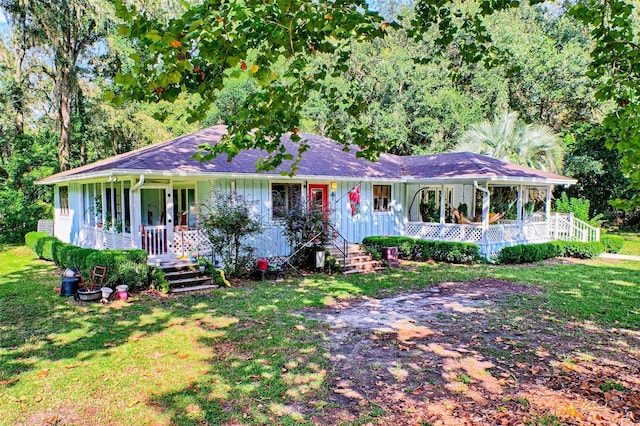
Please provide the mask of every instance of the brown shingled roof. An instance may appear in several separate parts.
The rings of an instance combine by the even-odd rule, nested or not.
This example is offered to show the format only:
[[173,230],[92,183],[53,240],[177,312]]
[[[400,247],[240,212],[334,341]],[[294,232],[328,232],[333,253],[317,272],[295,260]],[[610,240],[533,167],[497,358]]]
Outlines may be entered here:
[[[457,179],[487,179],[496,178],[520,180],[551,181],[555,183],[574,183],[572,179],[467,152],[403,157],[383,153],[376,163],[356,157],[356,148],[345,152],[342,146],[330,139],[315,135],[301,134],[309,145],[309,149],[302,157],[297,173],[299,177],[351,178],[372,180],[413,178],[418,180]],[[229,162],[225,153],[209,162],[200,162],[191,158],[201,143],[216,144],[226,132],[226,126],[219,125],[103,160],[45,178],[38,183],[47,184],[106,175],[111,173],[124,174],[158,173],[168,175],[255,174],[255,163],[267,154],[260,150],[244,150]],[[286,135],[281,138],[290,153],[297,154],[297,145]],[[287,161],[277,171],[260,173],[266,176],[279,176],[281,171],[288,171],[291,163]]]

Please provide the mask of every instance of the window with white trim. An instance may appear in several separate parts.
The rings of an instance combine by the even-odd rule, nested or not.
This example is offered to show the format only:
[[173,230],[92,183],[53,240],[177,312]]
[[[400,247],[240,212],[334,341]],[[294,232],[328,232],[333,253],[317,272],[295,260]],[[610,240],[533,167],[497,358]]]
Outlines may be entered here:
[[58,188],[59,202],[59,207],[60,215],[67,216],[69,215],[69,195],[68,186],[61,186]]
[[302,185],[299,183],[271,183],[272,203],[272,220],[277,220],[285,218],[289,211],[295,207],[300,202],[302,191]]
[[373,212],[385,212],[390,210],[391,198],[391,185],[373,185]]

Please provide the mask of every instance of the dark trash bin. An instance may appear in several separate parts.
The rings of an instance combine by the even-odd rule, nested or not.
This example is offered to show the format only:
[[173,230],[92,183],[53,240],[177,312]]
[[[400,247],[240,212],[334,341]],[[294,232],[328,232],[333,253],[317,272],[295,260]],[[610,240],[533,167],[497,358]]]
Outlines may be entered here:
[[396,247],[383,247],[382,252],[382,259],[391,266],[393,267],[397,267],[399,266],[398,257],[398,248]]
[[79,277],[61,277],[61,282],[60,297],[69,297],[73,296],[77,293],[79,282]]

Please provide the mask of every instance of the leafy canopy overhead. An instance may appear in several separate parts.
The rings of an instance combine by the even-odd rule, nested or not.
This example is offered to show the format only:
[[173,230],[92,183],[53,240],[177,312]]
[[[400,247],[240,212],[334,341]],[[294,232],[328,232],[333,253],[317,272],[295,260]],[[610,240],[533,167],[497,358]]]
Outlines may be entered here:
[[[188,8],[181,17],[163,22],[152,19],[146,13],[125,6],[117,0],[118,15],[126,21],[120,31],[134,40],[138,53],[130,56],[135,63],[131,72],[119,75],[116,81],[123,89],[111,96],[117,101],[130,97],[152,101],[176,99],[180,92],[198,92],[206,105],[212,103],[225,82],[244,73],[257,83],[257,89],[247,97],[245,104],[230,121],[229,136],[216,147],[205,146],[199,156],[203,161],[222,151],[232,156],[247,148],[263,148],[272,154],[257,165],[261,169],[272,169],[289,157],[278,138],[289,131],[300,144],[299,156],[305,151],[305,142],[297,137],[303,104],[312,95],[319,96],[336,110],[357,118],[367,105],[358,92],[341,93],[324,83],[331,77],[347,73],[352,43],[384,37],[390,27],[397,28],[397,23],[387,23],[362,0],[315,1],[305,0],[205,0]],[[604,122],[610,130],[623,136],[617,146],[623,154],[622,168],[640,186],[640,119],[639,86],[640,60],[638,37],[638,7],[628,0],[578,0],[560,13],[568,13],[591,29],[591,36],[594,42],[588,76],[599,82],[598,97],[602,100],[613,100],[618,107]],[[436,34],[435,49],[417,61],[432,60],[449,49],[456,48],[463,62],[483,62],[488,65],[505,64],[505,52],[496,47],[484,22],[486,17],[498,11],[520,6],[524,0],[480,0],[473,2],[454,0],[417,0],[409,32],[418,41],[428,34]],[[347,129],[329,123],[327,135],[346,145],[354,144],[363,148],[361,155],[371,159],[389,147],[355,119]],[[333,55],[334,61],[312,62],[313,56],[320,53]],[[528,0],[528,4],[540,4],[542,0]]]
[[[150,18],[143,12],[124,7],[121,1],[117,2],[118,13],[128,22],[121,27],[121,33],[134,39],[139,53],[130,56],[136,62],[131,72],[119,75],[115,81],[124,87],[127,96],[150,101],[173,100],[183,91],[199,93],[206,104],[211,104],[226,81],[248,73],[257,84],[257,89],[250,94],[235,119],[230,122],[229,137],[216,146],[204,146],[199,157],[205,161],[221,151],[233,156],[242,149],[260,147],[273,154],[258,165],[259,169],[269,169],[292,157],[280,143],[280,136],[291,131],[293,140],[300,142],[300,156],[305,150],[305,143],[297,135],[301,119],[302,106],[312,93],[320,93],[324,98],[337,99],[341,94],[326,89],[322,82],[330,75],[337,75],[345,71],[351,40],[364,41],[383,36],[389,25],[377,13],[369,11],[365,2],[360,0],[334,1],[283,0],[275,1],[251,0],[206,0],[191,7],[180,17],[163,24]],[[346,135],[331,134],[342,142],[350,141],[366,147],[363,155],[372,155],[378,151],[373,136],[364,128],[354,128]],[[314,55],[320,53],[335,55],[336,61],[312,68],[310,62]],[[363,105],[355,94],[349,112],[355,116]]]

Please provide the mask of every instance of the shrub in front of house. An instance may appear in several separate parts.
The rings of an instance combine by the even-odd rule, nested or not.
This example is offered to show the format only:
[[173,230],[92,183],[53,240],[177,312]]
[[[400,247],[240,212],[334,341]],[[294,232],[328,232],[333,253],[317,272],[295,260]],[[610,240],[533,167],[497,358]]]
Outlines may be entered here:
[[63,269],[70,268],[77,268],[85,280],[89,279],[94,266],[103,266],[107,268],[107,274],[104,285],[112,287],[121,284],[127,284],[130,289],[139,288],[147,285],[147,276],[148,272],[147,255],[145,251],[136,249],[128,250],[100,250],[84,248],[61,242],[57,238],[49,236],[41,232],[30,232],[25,237],[25,241],[29,247],[33,247],[34,252],[42,259],[52,261],[59,267]]
[[25,243],[29,248],[35,252],[35,246],[39,239],[49,236],[44,232],[37,232],[33,231],[35,232],[30,232],[25,235]]
[[504,264],[510,264],[529,263],[557,257],[569,257],[589,259],[599,256],[604,250],[602,243],[598,242],[557,241],[555,241],[545,243],[524,244],[502,248],[496,262]]
[[399,236],[372,236],[364,239],[362,244],[374,259],[378,260],[382,259],[382,252],[384,247],[398,247],[398,259],[421,261],[431,260],[452,263],[474,263],[481,259],[479,248],[476,244],[468,243],[437,241],[425,240]]
[[608,253],[619,253],[622,248],[624,243],[624,239],[622,236],[614,235],[602,235],[600,240],[604,247],[604,251]]
[[497,262],[504,264],[514,264],[535,262],[551,258],[562,256],[564,252],[562,241],[554,241],[553,242],[530,244],[522,244],[503,248],[500,252],[498,256]]
[[604,245],[600,242],[587,242],[567,241],[563,241],[563,257],[571,257],[585,259],[590,259],[594,258],[598,256],[604,252]]

